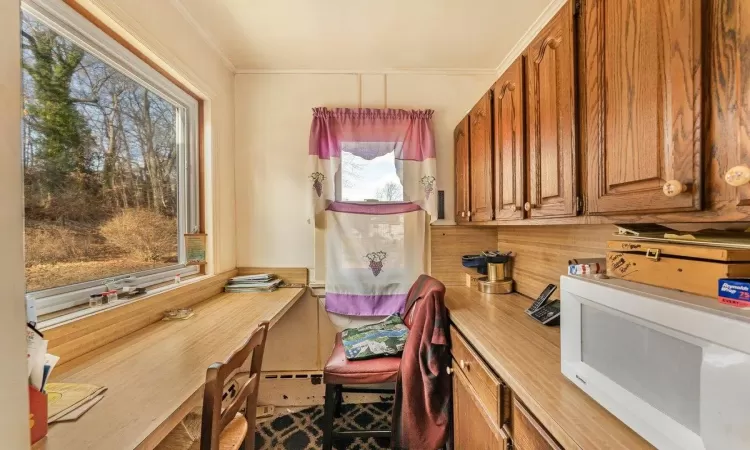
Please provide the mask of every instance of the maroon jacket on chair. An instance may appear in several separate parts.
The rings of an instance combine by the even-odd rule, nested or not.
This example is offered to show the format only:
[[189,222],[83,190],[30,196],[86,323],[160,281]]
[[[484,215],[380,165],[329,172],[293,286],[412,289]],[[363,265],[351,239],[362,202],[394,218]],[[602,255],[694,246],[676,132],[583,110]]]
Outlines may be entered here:
[[445,370],[450,364],[449,338],[447,313],[444,303],[445,286],[439,281],[426,275],[421,275],[409,291],[403,319],[410,330],[403,353],[397,380],[392,422],[392,448],[397,449],[428,450],[436,450],[446,446],[450,432],[450,417],[452,388],[450,375]]

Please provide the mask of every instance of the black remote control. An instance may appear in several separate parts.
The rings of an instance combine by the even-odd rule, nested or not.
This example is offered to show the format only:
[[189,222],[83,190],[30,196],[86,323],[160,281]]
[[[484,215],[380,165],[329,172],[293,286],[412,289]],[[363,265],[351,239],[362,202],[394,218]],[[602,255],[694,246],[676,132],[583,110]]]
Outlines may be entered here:
[[534,302],[526,311],[529,314],[535,311],[544,305],[545,303],[556,289],[556,285],[552,284],[549,284],[540,295]]

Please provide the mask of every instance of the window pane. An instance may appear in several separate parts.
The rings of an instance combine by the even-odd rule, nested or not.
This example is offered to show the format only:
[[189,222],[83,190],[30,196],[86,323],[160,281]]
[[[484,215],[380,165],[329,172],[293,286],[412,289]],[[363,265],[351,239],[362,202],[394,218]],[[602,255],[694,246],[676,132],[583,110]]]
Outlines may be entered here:
[[342,170],[341,174],[342,182],[342,201],[403,201],[403,188],[395,167],[394,151],[371,160],[367,160],[345,151],[342,154]]
[[86,51],[29,14],[24,12],[22,19],[22,49],[24,112],[22,145],[25,182],[25,239],[27,291],[34,291],[116,276],[176,264],[178,260],[178,132],[180,109]]

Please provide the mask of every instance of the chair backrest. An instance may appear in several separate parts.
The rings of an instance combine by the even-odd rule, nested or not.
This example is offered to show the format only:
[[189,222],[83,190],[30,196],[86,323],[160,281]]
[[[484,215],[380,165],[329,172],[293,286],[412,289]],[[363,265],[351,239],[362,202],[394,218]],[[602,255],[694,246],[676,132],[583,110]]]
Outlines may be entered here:
[[[214,363],[207,370],[203,404],[200,450],[219,450],[220,436],[225,427],[231,422],[244,404],[246,408],[244,416],[247,423],[247,432],[245,436],[245,450],[254,450],[256,409],[263,356],[269,323],[263,321],[253,332],[248,340],[237,350],[230,357],[226,363]],[[237,395],[222,412],[222,397],[227,378],[232,375],[248,361],[252,353],[252,358],[249,365],[248,378],[237,391]]]
[[420,308],[424,305],[423,298],[433,290],[439,295],[441,299],[444,297],[445,287],[443,283],[432,277],[424,274],[419,276],[408,292],[403,315],[402,318],[407,328],[411,329],[415,318]]

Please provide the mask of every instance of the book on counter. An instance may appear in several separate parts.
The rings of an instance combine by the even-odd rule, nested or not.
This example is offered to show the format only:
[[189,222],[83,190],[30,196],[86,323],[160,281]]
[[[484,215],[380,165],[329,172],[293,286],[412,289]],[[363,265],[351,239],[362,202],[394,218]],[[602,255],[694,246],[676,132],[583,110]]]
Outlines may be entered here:
[[246,275],[234,277],[229,280],[225,286],[224,291],[230,293],[268,292],[271,292],[277,289],[282,282],[283,281],[272,274],[257,274],[255,275]]

